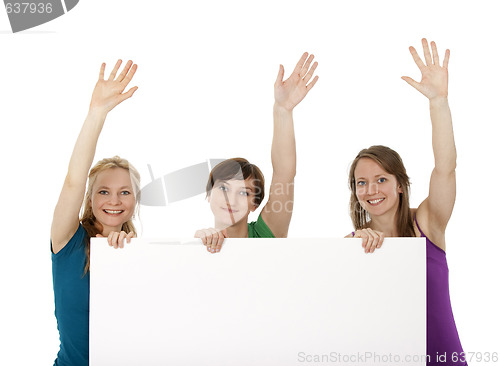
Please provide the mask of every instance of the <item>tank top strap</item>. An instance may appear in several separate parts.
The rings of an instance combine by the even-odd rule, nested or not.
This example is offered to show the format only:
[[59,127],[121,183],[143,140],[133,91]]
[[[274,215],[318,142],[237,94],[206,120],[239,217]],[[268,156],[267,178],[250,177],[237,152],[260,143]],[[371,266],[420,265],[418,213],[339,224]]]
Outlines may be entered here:
[[423,237],[427,238],[426,236],[421,229],[417,221],[416,214],[415,215],[415,216],[414,220],[421,235]]

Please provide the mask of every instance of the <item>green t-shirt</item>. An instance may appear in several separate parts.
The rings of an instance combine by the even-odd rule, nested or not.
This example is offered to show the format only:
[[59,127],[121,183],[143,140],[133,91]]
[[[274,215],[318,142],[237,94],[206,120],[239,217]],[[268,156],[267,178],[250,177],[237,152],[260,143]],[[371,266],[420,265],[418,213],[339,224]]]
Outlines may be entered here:
[[275,236],[267,225],[262,218],[260,214],[257,220],[248,224],[248,238],[275,238]]

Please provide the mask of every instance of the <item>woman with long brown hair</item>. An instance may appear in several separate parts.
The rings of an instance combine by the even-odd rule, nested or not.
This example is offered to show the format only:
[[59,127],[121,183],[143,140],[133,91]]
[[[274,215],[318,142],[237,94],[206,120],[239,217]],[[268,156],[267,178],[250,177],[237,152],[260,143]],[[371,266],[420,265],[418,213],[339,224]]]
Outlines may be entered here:
[[355,231],[346,237],[360,237],[366,252],[372,252],[382,244],[384,237],[425,237],[427,254],[427,365],[467,365],[455,323],[450,302],[445,240],[445,231],[454,206],[456,193],[456,151],[450,109],[448,103],[448,64],[451,51],[447,50],[441,67],[436,44],[431,42],[432,54],[426,39],[422,39],[425,64],[420,58],[414,48],[410,47],[411,54],[422,75],[421,81],[417,82],[409,77],[401,77],[408,83],[429,99],[432,128],[432,144],[435,161],[435,165],[431,176],[428,196],[415,210],[409,207],[409,179],[401,158],[396,152],[384,146],[374,146],[361,150],[351,165],[349,176],[349,184],[351,192],[350,213]]
[[[139,187],[139,174],[127,161],[116,156],[112,158],[100,160],[89,172],[94,157],[97,141],[108,113],[116,106],[133,95],[137,87],[124,91],[135,73],[137,66],[128,61],[121,73],[117,76],[121,63],[119,59],[107,80],[104,79],[105,63],[101,66],[99,78],[92,95],[89,111],[76,142],[59,199],[54,211],[51,232],[52,263],[55,311],[60,338],[60,349],[53,365],[87,366],[89,362],[89,269],[90,237],[99,236],[107,236],[110,245],[123,247],[123,241],[135,235],[135,229],[132,220],[138,203]],[[84,202],[82,217],[78,216]],[[88,181],[87,193],[84,192]]]

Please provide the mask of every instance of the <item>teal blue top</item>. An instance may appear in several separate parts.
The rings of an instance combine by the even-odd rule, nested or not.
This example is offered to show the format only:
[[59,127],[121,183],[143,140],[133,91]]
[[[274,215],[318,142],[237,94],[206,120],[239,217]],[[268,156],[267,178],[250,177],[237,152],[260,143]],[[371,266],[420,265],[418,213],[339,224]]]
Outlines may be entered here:
[[77,230],[66,246],[56,254],[52,253],[52,262],[53,284],[55,304],[55,314],[60,337],[60,349],[54,364],[58,366],[89,366],[89,273],[83,275],[86,261],[85,244],[86,232],[80,223]]
[[260,214],[257,220],[257,221],[249,223],[248,226],[248,238],[275,238],[275,236],[267,225],[262,218]]

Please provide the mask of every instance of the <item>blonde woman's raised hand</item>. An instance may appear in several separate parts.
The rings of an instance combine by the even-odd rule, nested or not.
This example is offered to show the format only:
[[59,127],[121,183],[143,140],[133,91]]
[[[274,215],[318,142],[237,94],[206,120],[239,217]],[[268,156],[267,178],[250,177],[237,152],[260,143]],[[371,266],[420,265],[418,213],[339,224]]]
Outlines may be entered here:
[[422,75],[420,83],[407,76],[403,76],[402,79],[419,91],[430,100],[441,97],[447,98],[448,94],[448,66],[450,54],[450,49],[446,50],[442,66],[440,65],[440,61],[436,45],[434,41],[431,44],[432,54],[427,41],[424,37],[422,40],[424,58],[425,62],[422,61],[414,47],[409,48],[411,54]]
[[[125,241],[130,244],[131,238],[135,237],[135,233],[130,231],[127,235],[127,233],[123,231],[119,232],[111,231],[107,237],[108,245],[114,247],[115,249],[120,248],[124,248],[124,241],[127,240]],[[101,238],[105,236],[98,234],[97,233],[96,237],[100,237]]]
[[287,110],[292,110],[297,104],[301,102],[320,77],[316,76],[310,81],[318,64],[316,61],[311,65],[314,58],[312,54],[308,57],[308,53],[306,51],[300,59],[290,77],[283,82],[284,73],[284,69],[283,65],[280,65],[279,72],[274,87],[275,104]]
[[131,97],[138,88],[137,86],[132,87],[126,92],[124,92],[134,75],[138,66],[129,60],[126,64],[121,73],[117,76],[118,71],[122,62],[121,60],[118,60],[108,79],[105,80],[104,76],[106,64],[104,62],[101,66],[98,82],[97,82],[93,92],[90,107],[91,110],[99,111],[106,114],[123,101]]

